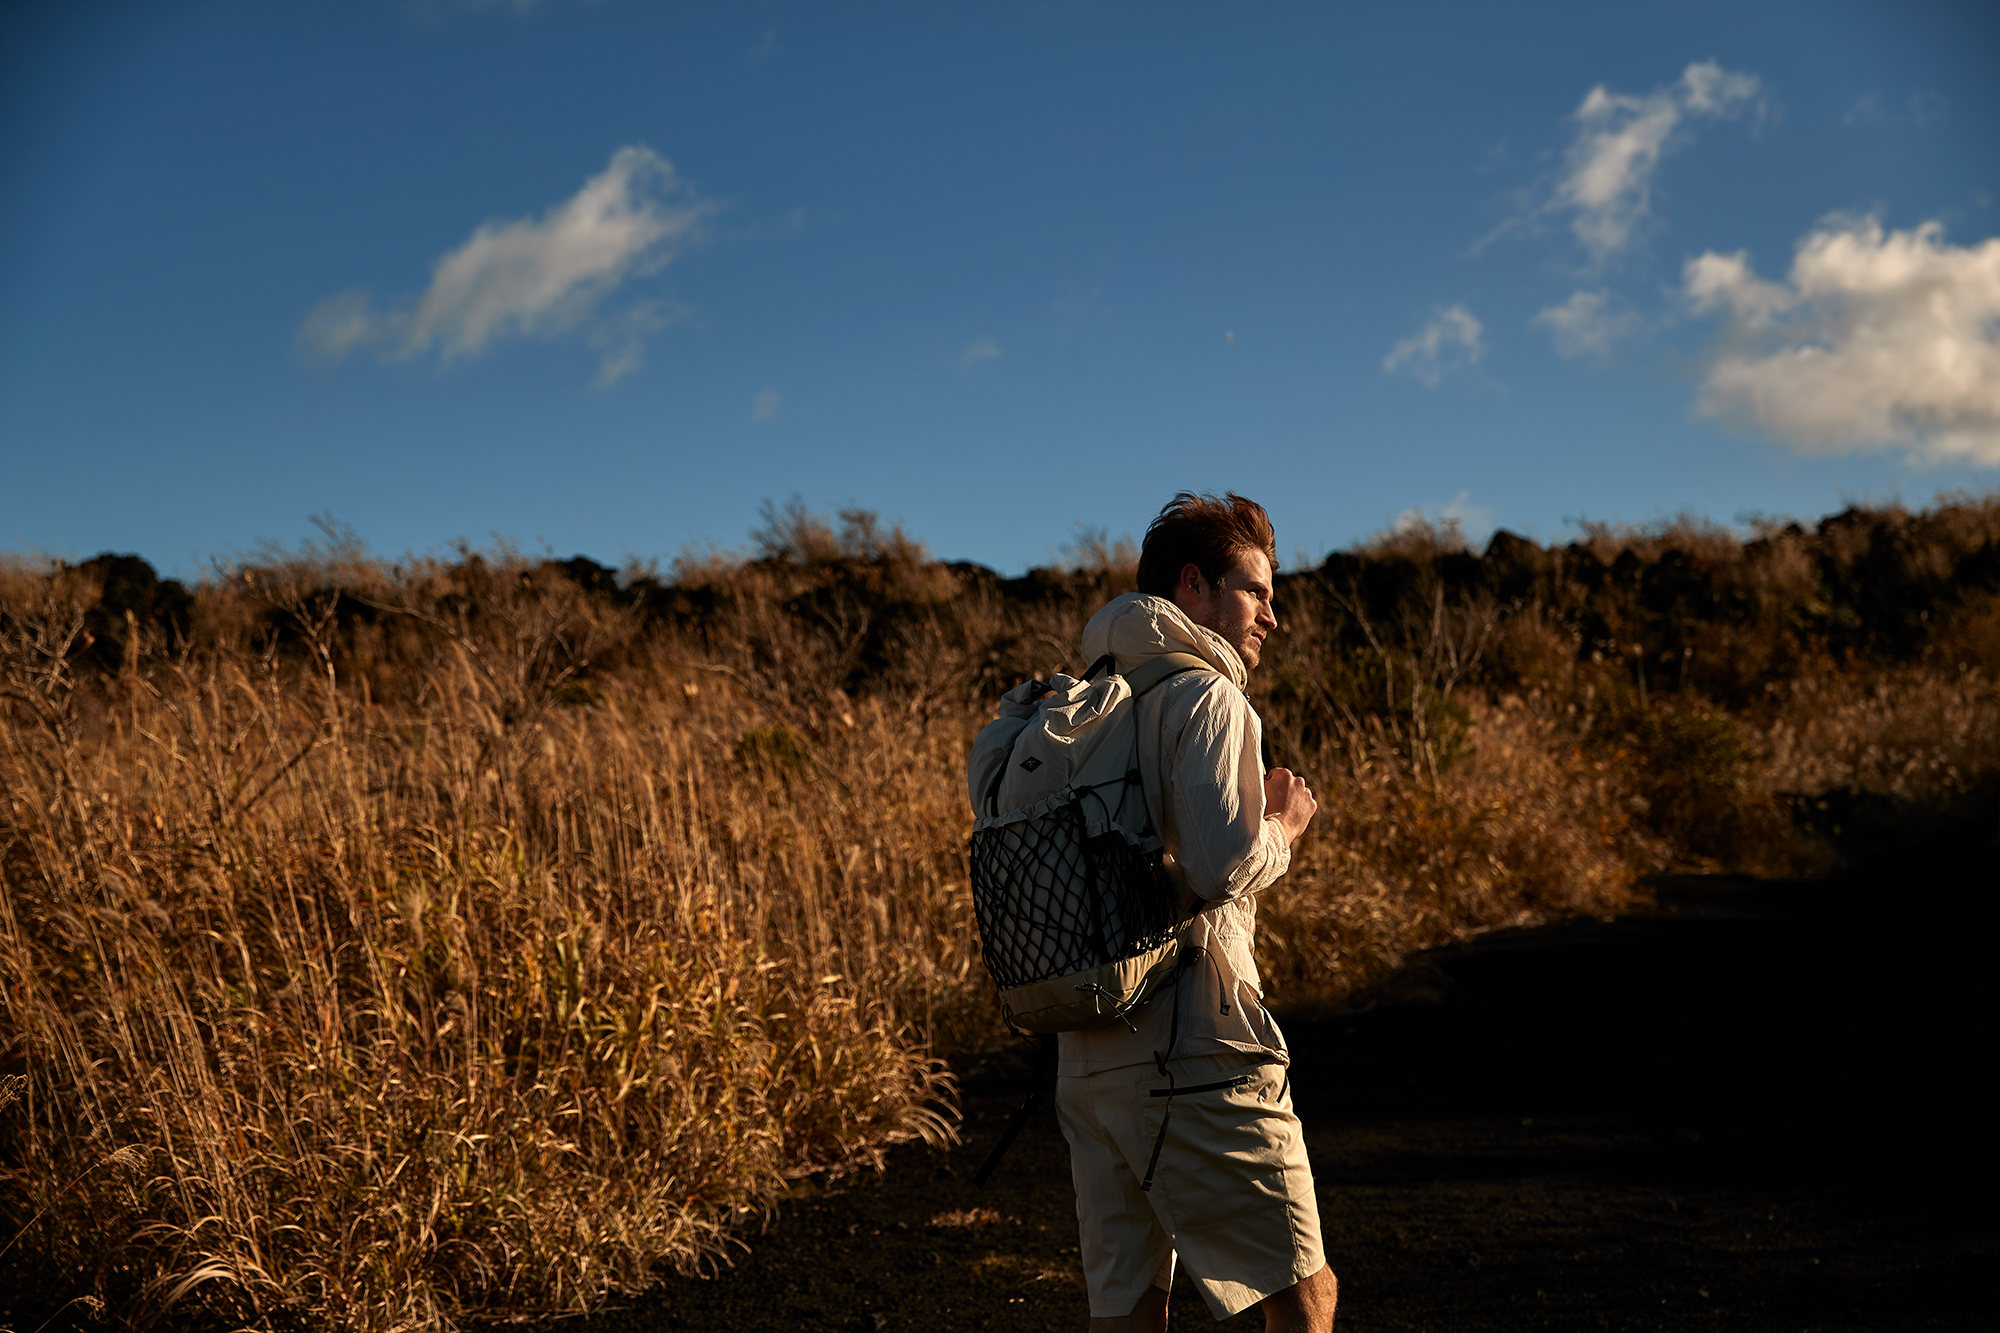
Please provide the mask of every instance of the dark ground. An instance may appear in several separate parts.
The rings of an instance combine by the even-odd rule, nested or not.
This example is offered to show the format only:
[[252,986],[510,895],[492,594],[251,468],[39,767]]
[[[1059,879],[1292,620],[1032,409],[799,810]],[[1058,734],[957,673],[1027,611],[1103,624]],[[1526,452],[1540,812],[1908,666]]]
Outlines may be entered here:
[[[1989,1210],[1996,1165],[1989,1105],[1995,1016],[1987,960],[1998,875],[1984,854],[1947,865],[1884,867],[1847,886],[1688,879],[1663,883],[1658,911],[1618,920],[1506,932],[1419,958],[1361,1013],[1288,1017],[1297,1107],[1308,1128],[1330,1261],[1341,1279],[1341,1329],[1891,1330],[1995,1328],[2000,1229]],[[1064,1145],[1050,1110],[1039,1111],[986,1191],[969,1180],[1019,1098],[1018,1075],[993,1067],[969,1080],[964,1146],[947,1153],[912,1145],[893,1154],[887,1173],[800,1197],[716,1279],[672,1279],[597,1316],[551,1323],[565,1333],[653,1330],[1083,1329],[1086,1319]],[[1209,1324],[1198,1296],[1184,1286],[1174,1295],[1177,1323]],[[1228,1326],[1262,1328],[1254,1310]]]
[[[1280,1011],[1293,1049],[1295,1102],[1307,1128],[1330,1261],[1341,1281],[1341,1330],[1983,1330],[2000,1328],[2000,1222],[1995,1222],[1994,988],[1991,983],[2000,854],[1987,831],[1955,848],[1911,847],[1845,883],[1787,884],[1693,878],[1662,883],[1657,911],[1497,934],[1418,958],[1359,1010],[1317,1016]],[[968,1077],[963,1146],[945,1153],[910,1144],[892,1153],[887,1172],[801,1191],[718,1277],[668,1279],[593,1316],[550,1321],[546,1333],[652,1333],[656,1330],[1078,1330],[1086,1325],[1065,1146],[1050,1109],[1039,1110],[985,1191],[970,1180],[1020,1099],[1026,1062],[1001,1057]],[[1174,1294],[1177,1326],[1209,1326],[1200,1298],[1184,1285]],[[1227,1327],[1261,1329],[1255,1310]]]

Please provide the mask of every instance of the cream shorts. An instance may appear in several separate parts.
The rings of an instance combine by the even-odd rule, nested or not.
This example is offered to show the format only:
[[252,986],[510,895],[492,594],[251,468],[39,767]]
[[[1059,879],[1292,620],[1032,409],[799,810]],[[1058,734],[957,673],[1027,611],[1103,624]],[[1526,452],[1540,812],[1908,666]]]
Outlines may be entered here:
[[[1116,1318],[1130,1313],[1149,1285],[1169,1287],[1177,1255],[1217,1319],[1227,1318],[1316,1273],[1325,1264],[1316,1199],[1299,1120],[1293,1112],[1287,1067],[1243,1057],[1211,1056],[1172,1061],[1174,1097],[1163,1096],[1170,1083],[1153,1067],[1131,1067],[1057,1079],[1056,1109],[1070,1148],[1080,1230],[1080,1248],[1092,1318]],[[1169,1104],[1168,1129],[1150,1191],[1141,1188]]]

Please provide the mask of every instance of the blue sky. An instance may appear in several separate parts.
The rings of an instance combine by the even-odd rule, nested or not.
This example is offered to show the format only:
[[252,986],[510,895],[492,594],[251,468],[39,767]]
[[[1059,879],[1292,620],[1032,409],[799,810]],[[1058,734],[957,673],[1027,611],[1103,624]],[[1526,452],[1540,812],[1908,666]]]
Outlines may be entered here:
[[553,554],[670,559],[690,544],[742,545],[764,500],[873,507],[943,555],[1016,570],[1052,559],[1085,528],[1136,534],[1172,490],[1236,488],[1270,505],[1284,552],[1317,556],[1418,512],[1562,541],[1577,521],[1825,513],[1846,503],[2000,484],[2000,14],[1979,4],[1368,5],[451,3],[447,0],[218,0],[202,3],[27,0],[0,17],[0,550],[135,551],[182,575],[265,539],[295,543],[329,513],[386,556],[503,536]]

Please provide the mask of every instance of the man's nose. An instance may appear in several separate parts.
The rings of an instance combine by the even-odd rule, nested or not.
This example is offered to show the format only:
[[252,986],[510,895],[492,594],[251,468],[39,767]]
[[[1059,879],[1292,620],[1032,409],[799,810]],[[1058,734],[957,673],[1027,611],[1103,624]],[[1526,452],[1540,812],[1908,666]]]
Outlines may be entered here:
[[1275,628],[1277,622],[1272,604],[1260,602],[1258,606],[1257,622]]

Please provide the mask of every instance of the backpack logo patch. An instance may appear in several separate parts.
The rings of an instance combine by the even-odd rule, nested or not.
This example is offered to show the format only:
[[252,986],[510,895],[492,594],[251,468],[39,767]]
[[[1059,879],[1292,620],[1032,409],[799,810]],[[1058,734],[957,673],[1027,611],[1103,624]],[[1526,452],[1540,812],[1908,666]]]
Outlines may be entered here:
[[1032,772],[1041,766],[1043,761],[1036,757],[1031,756],[1018,765],[1023,769],[1027,771]]

